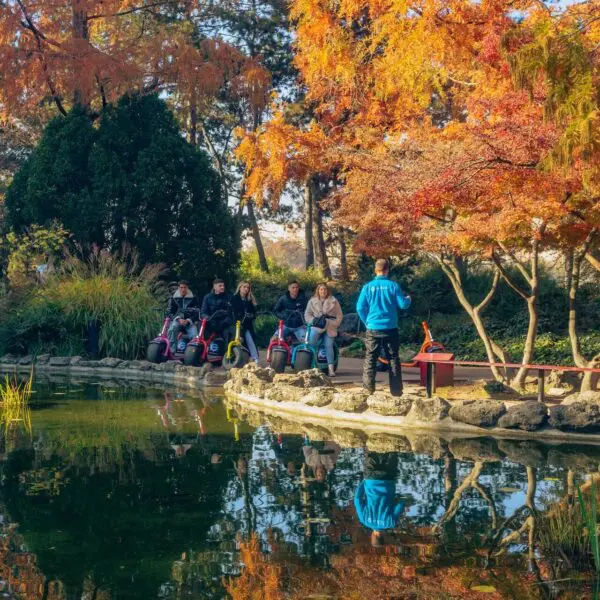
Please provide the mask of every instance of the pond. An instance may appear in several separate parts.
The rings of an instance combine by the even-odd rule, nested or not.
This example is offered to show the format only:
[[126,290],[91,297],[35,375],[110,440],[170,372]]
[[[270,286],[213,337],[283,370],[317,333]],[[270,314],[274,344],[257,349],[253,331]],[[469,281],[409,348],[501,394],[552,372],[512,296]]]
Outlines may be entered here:
[[306,435],[264,424],[248,424],[227,407],[218,395],[58,381],[37,382],[31,400],[31,431],[15,428],[1,434],[0,536],[0,578],[7,597],[34,599],[184,599],[241,598],[583,598],[597,594],[592,576],[593,560],[585,539],[576,489],[580,485],[585,503],[590,498],[590,474],[598,471],[600,448],[561,444],[553,446],[506,440],[498,442],[512,458],[493,460],[480,452],[494,439],[467,440],[481,453],[460,461],[444,450],[448,442],[439,440],[434,451],[413,452],[409,448],[386,452]]

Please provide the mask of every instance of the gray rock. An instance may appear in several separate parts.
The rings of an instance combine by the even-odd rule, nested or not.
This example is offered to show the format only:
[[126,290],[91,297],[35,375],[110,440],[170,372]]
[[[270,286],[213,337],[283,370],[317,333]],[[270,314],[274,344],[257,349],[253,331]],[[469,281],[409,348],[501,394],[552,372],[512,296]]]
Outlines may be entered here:
[[410,396],[405,396],[397,397],[393,396],[387,392],[378,391],[367,398],[367,404],[369,409],[375,413],[387,416],[406,416],[411,409],[414,398]]
[[344,315],[342,321],[338,329],[339,332],[344,333],[357,333],[361,327],[360,319],[357,313],[348,313]]
[[365,390],[348,390],[348,391],[335,392],[330,408],[346,412],[359,413],[364,412],[367,408],[367,400],[369,393]]
[[154,365],[152,369],[161,372],[175,372],[179,364],[179,361],[167,361],[162,363]]
[[123,360],[118,366],[119,369],[128,369],[131,361],[127,360]]
[[305,389],[290,385],[280,384],[278,385],[274,385],[268,388],[264,393],[264,399],[279,402],[298,402],[308,393]]
[[302,401],[305,405],[320,407],[328,405],[333,401],[333,397],[336,390],[332,387],[327,387],[326,386],[313,388],[306,396],[302,397]]
[[226,381],[227,374],[225,372],[213,370],[205,373],[205,374],[201,379],[203,385],[212,387],[223,386]]
[[70,364],[71,357],[66,357],[60,356],[62,357],[51,357],[49,362],[50,366],[69,366]]
[[408,453],[412,451],[409,440],[404,436],[400,436],[383,433],[374,433],[367,439],[367,447],[369,451],[382,453],[387,452],[399,452]]
[[413,421],[432,422],[439,421],[447,417],[449,413],[450,405],[446,400],[438,397],[434,397],[430,399],[417,398],[415,399],[409,412],[407,418]]
[[21,357],[18,362],[19,365],[30,366],[33,362],[33,356],[29,355],[28,355]]
[[92,368],[97,368],[99,365],[99,361],[91,360],[81,360],[77,363],[76,367]]
[[503,402],[491,400],[470,400],[452,406],[449,411],[449,415],[453,420],[481,427],[491,427],[495,425],[500,417],[506,412],[506,408]]
[[152,363],[148,361],[141,360],[141,361],[136,360],[129,362],[128,368],[132,370],[148,371],[152,369]]
[[508,411],[500,418],[497,424],[500,427],[510,429],[520,429],[526,431],[534,431],[546,425],[548,418],[547,408],[545,404],[535,401],[527,401],[520,404],[510,407]]
[[551,371],[546,379],[546,385],[550,388],[559,388],[568,392],[579,388],[582,377],[581,373],[569,371],[555,370]]
[[99,362],[99,366],[104,367],[115,368],[119,366],[123,361],[121,359],[109,357],[108,357],[101,359]]
[[0,359],[0,363],[7,364],[17,364],[19,359],[18,357],[11,354],[7,354],[1,357]]
[[448,447],[446,441],[434,435],[422,435],[422,434],[410,439],[412,451],[416,454],[428,455],[435,459],[439,459],[448,455]]
[[47,364],[52,356],[49,354],[41,354],[36,357],[36,364],[41,364],[39,365]]
[[330,379],[318,369],[315,368],[298,373],[286,374],[275,374],[272,380],[274,385],[284,384],[307,389],[308,388],[327,386],[331,385]]
[[70,365],[73,366],[79,365],[79,363],[83,360],[81,356],[73,356],[70,361]]
[[499,450],[495,440],[491,438],[473,438],[471,439],[455,439],[450,442],[449,448],[454,457],[460,460],[474,462],[496,462],[504,459],[504,454]]
[[537,468],[547,464],[547,447],[540,443],[528,440],[507,440],[503,439],[498,441],[498,448],[507,456],[510,461],[529,467]]
[[550,426],[554,427],[560,430],[579,432],[595,432],[600,430],[600,405],[594,404],[577,402],[566,406],[563,404],[556,406],[550,408]]

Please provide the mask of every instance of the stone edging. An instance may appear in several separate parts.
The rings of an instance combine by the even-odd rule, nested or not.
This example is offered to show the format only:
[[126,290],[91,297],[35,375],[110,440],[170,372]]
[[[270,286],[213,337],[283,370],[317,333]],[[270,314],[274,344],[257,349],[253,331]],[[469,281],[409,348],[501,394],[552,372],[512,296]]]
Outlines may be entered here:
[[8,355],[0,358],[0,372],[12,372],[23,373],[32,372],[49,373],[103,379],[142,380],[149,383],[161,383],[191,388],[210,387],[221,387],[228,378],[228,373],[224,371],[213,370],[211,365],[206,365],[202,367],[188,367],[176,361],[171,361],[159,364],[154,364],[147,361],[126,361],[114,358],[107,358],[97,361],[84,360],[80,357],[51,357],[47,355],[41,355],[35,360],[28,356],[19,358]]
[[[552,407],[551,416],[561,429],[549,426],[546,407],[537,403],[517,402],[507,410],[503,402],[487,400],[452,404],[441,398],[426,399],[421,390],[396,398],[382,391],[371,395],[361,390],[343,390],[332,386],[328,378],[316,370],[290,375],[277,375],[272,370],[249,365],[241,369],[232,371],[230,379],[224,386],[229,397],[245,409],[257,410],[270,415],[284,415],[305,423],[321,422],[326,426],[360,429],[365,432],[400,433],[410,431],[437,432],[451,432],[465,436],[492,436],[500,438],[550,440],[600,444],[600,408],[573,404],[563,407]],[[594,419],[594,431],[584,433],[572,430],[572,423],[564,418],[564,411],[583,411],[589,409]],[[525,407],[532,410],[524,419],[520,411]],[[490,426],[477,425],[472,422],[483,423]],[[499,422],[511,427],[498,426]]]

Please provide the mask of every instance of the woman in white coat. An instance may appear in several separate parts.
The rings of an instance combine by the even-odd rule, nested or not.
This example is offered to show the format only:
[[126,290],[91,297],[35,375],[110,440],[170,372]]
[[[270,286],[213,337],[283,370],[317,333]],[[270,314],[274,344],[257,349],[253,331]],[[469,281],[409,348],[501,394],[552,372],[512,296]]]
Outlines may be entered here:
[[[317,350],[319,338],[324,334],[325,347],[330,377],[335,376],[334,365],[335,359],[334,348],[334,344],[343,315],[341,307],[337,299],[332,295],[326,283],[320,283],[316,288],[313,296],[309,301],[305,313],[305,322],[312,325],[310,342]],[[318,322],[323,321],[322,317],[326,317],[324,324]],[[321,324],[324,326],[316,327],[315,323]]]

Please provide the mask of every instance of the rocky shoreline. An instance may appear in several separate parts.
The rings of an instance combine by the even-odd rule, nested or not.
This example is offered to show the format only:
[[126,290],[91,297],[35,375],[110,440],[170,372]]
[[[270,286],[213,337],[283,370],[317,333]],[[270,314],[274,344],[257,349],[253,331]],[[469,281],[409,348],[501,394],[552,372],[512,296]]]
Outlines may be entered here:
[[15,372],[24,373],[32,371],[43,373],[51,372],[56,374],[73,375],[86,377],[128,380],[142,380],[148,383],[162,383],[191,388],[216,387],[222,386],[227,379],[228,373],[224,371],[214,370],[210,364],[199,367],[188,367],[177,361],[171,361],[159,364],[136,360],[130,361],[113,358],[105,358],[97,361],[86,360],[79,356],[69,357],[53,357],[48,354],[43,354],[36,357],[28,356],[21,357],[6,355],[0,358],[0,372]]
[[249,365],[242,369],[233,371],[224,388],[237,405],[264,413],[284,415],[305,423],[318,421],[339,424],[352,429],[375,430],[391,432],[404,429],[444,432],[454,432],[465,435],[492,435],[496,437],[578,440],[588,443],[600,443],[600,393],[594,392],[571,396],[558,405],[551,406],[535,401],[470,400],[449,402],[441,397],[426,398],[424,390],[413,386],[406,386],[403,397],[392,397],[388,392],[380,391],[370,394],[360,388],[335,388],[329,378],[316,369],[296,374],[276,374],[272,369]]

